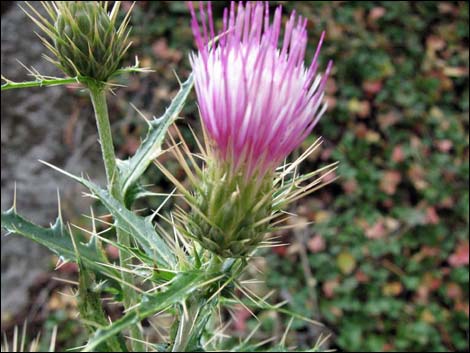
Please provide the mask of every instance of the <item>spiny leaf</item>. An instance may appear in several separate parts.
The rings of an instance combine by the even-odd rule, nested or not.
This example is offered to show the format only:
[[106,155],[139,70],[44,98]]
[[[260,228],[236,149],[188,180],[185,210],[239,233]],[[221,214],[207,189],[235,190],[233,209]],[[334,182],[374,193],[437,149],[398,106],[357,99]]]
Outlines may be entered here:
[[182,84],[179,91],[162,117],[150,122],[150,126],[146,137],[133,157],[128,160],[121,162],[119,166],[122,175],[121,179],[122,185],[122,193],[125,199],[127,193],[131,186],[135,184],[138,179],[161,151],[161,147],[165,134],[172,123],[176,120],[184,105],[193,85],[193,77],[191,74],[188,79]]
[[107,191],[92,182],[80,177],[76,176],[46,162],[43,163],[60,172],[72,178],[86,187],[98,198],[114,217],[117,227],[130,234],[142,247],[148,256],[154,259],[161,266],[167,268],[174,268],[175,260],[173,253],[166,243],[156,232],[149,218],[144,218],[139,216],[127,209]]
[[[28,238],[48,248],[65,261],[79,262],[78,261],[71,235],[67,230],[59,217],[50,228],[44,228],[34,224],[25,219],[16,213],[13,208],[1,214],[1,227],[10,232],[19,234]],[[95,238],[93,236],[87,245],[75,240],[75,243],[80,260],[89,268],[111,278],[119,278],[118,272],[111,268],[99,265],[99,263],[109,263]]]

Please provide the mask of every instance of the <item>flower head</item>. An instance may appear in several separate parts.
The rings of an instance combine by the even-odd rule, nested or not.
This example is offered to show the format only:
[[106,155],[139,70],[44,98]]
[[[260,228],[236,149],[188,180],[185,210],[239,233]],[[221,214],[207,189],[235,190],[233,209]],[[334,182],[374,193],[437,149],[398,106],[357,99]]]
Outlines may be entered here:
[[[331,67],[330,63],[324,76],[317,75],[317,62],[323,34],[310,66],[305,66],[304,61],[307,43],[306,20],[293,13],[287,23],[283,36],[282,45],[278,47],[281,31],[281,7],[276,8],[272,23],[267,3],[239,3],[238,9],[233,1],[230,10],[224,11],[223,28],[216,37],[210,2],[206,6],[201,3],[199,20],[191,3],[192,25],[198,51],[190,57],[197,96],[205,132],[206,148],[201,147],[201,155],[205,163],[201,170],[186,147],[186,154],[196,173],[192,172],[175,141],[172,150],[188,175],[194,190],[188,191],[179,183],[175,183],[191,206],[190,214],[182,211],[175,213],[181,224],[180,231],[196,240],[205,248],[222,257],[241,258],[248,256],[259,246],[272,246],[272,242],[266,239],[265,234],[276,230],[285,220],[284,206],[328,183],[321,179],[335,169],[334,164],[302,176],[297,175],[297,167],[320,143],[315,143],[297,160],[283,168],[276,168],[309,134],[326,109],[323,99],[326,80]],[[160,166],[167,176],[174,179],[170,172]],[[323,171],[328,171],[317,179],[311,180]]]
[[323,99],[326,80],[331,68],[331,61],[324,76],[317,74],[319,52],[323,39],[323,34],[310,65],[305,65],[305,55],[307,43],[306,19],[296,15],[295,10],[286,24],[281,46],[277,46],[281,35],[281,7],[276,8],[272,23],[267,3],[239,3],[237,8],[233,1],[229,10],[225,9],[222,28],[217,41],[209,0],[206,10],[201,1],[199,21],[191,2],[192,26],[198,51],[190,57],[201,116],[218,158],[227,163],[235,170],[243,169],[243,173],[248,179],[255,175],[262,179],[265,174],[275,169],[310,133],[326,109]]
[[53,2],[41,2],[49,18],[43,16],[30,4],[26,3],[29,9],[26,13],[41,29],[49,39],[39,36],[44,44],[53,54],[53,58],[47,58],[67,75],[73,77],[89,78],[98,81],[105,82],[120,69],[121,62],[130,45],[128,39],[130,31],[128,27],[130,10],[118,27],[117,19],[121,1],[116,1],[108,13],[109,8],[108,2],[92,1],[55,1]]

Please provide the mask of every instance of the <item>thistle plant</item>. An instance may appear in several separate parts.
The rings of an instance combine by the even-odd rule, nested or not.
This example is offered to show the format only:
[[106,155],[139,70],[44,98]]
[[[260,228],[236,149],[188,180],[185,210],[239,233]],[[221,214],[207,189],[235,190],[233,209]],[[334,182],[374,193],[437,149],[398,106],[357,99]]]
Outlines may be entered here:
[[[96,224],[102,220],[91,213],[91,229],[87,230],[63,221],[61,213],[50,228],[42,228],[26,220],[17,213],[16,205],[2,213],[2,227],[9,232],[22,235],[48,247],[64,261],[75,261],[80,268],[78,288],[80,315],[91,336],[82,351],[198,351],[226,349],[236,351],[256,350],[263,345],[250,342],[250,336],[235,347],[227,347],[221,333],[226,326],[217,313],[238,303],[248,308],[275,310],[298,319],[311,320],[277,305],[270,305],[244,287],[240,279],[259,249],[277,245],[278,241],[268,235],[277,230],[289,228],[287,206],[335,179],[325,178],[335,170],[336,163],[305,174],[299,174],[299,165],[322,143],[320,138],[293,162],[287,162],[289,155],[305,140],[326,110],[324,90],[332,66],[330,61],[324,74],[319,73],[318,60],[323,34],[309,66],[305,64],[307,44],[306,20],[293,12],[286,24],[281,47],[277,45],[281,34],[281,7],[276,8],[272,22],[268,5],[260,3],[232,4],[223,14],[223,28],[216,33],[210,2],[200,5],[199,17],[191,2],[189,8],[197,52],[189,54],[193,73],[184,83],[163,116],[149,121],[147,135],[134,155],[125,161],[116,159],[108,114],[106,96],[116,76],[128,72],[146,72],[138,66],[119,68],[128,48],[130,11],[118,24],[119,1],[110,8],[107,2],[43,2],[46,18],[29,4],[26,12],[42,31],[41,39],[53,56],[47,58],[65,73],[65,78],[46,77],[32,70],[35,80],[30,82],[13,82],[3,77],[2,90],[78,82],[89,92],[94,109],[107,180],[105,188],[83,177],[70,174],[47,162],[43,163],[84,185],[92,197],[100,201],[113,217],[113,222],[106,225],[117,233],[115,239],[97,231]],[[170,214],[161,214],[161,206],[146,218],[132,209],[136,199],[153,195],[138,180],[152,163],[171,181],[189,206],[188,211],[178,205]],[[200,151],[192,152],[177,129],[178,138],[169,136],[169,148],[165,151],[162,146],[166,132],[179,115],[194,84],[203,127],[202,138],[193,133]],[[166,311],[175,317],[174,324],[161,341],[151,342],[140,325],[141,321]],[[157,158],[164,152],[172,153],[188,176],[189,187],[177,179]],[[110,323],[101,304],[104,292],[113,294],[115,301],[122,303],[124,310],[122,317]],[[102,250],[104,243],[119,248],[119,262],[112,262]],[[286,350],[284,338],[274,349]],[[248,301],[237,297],[236,291],[243,293]]]

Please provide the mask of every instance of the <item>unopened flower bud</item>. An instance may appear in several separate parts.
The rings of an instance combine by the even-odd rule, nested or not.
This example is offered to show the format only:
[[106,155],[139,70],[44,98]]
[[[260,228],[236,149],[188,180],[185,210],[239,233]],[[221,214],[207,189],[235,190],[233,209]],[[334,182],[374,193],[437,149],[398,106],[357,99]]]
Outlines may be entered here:
[[123,57],[130,45],[128,41],[129,31],[127,27],[129,19],[129,12],[120,25],[116,23],[120,2],[116,1],[109,14],[107,2],[95,1],[58,1],[50,3],[44,2],[43,4],[51,20],[41,16],[30,4],[31,13],[27,13],[49,38],[51,42],[41,37],[47,48],[53,53],[54,58],[48,58],[68,76],[92,79],[96,81],[106,82],[120,67]]

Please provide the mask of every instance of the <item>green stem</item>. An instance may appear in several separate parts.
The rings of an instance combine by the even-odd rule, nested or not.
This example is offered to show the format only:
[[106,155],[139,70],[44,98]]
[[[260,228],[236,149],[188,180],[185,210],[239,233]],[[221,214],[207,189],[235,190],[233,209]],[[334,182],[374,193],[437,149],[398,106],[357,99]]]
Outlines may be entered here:
[[171,352],[183,352],[187,351],[188,345],[192,337],[194,327],[196,326],[197,318],[198,320],[199,313],[202,308],[197,304],[198,300],[190,300],[188,305],[187,316],[183,313],[180,320],[177,333],[173,347]]
[[9,80],[5,83],[1,85],[1,91],[24,88],[43,87],[69,84],[80,83],[78,78],[59,78],[55,79],[50,79],[38,80],[22,82],[14,82]]
[[90,94],[94,109],[99,136],[103,159],[105,167],[109,190],[114,197],[119,197],[119,190],[117,190],[117,177],[116,160],[110,124],[106,99],[106,92],[102,87],[98,85],[94,87],[90,87]]
[[[197,290],[186,302],[187,310],[182,312],[180,320],[178,324],[178,328],[172,349],[172,352],[183,352],[194,349],[194,344],[199,340],[199,336],[207,322],[207,310],[206,306],[212,304],[207,302],[208,296],[206,291],[201,292]],[[223,263],[219,257],[213,254],[205,270],[203,271],[218,277],[223,267]]]
[[[79,290],[80,294],[78,304],[81,317],[85,320],[85,325],[92,334],[97,329],[92,325],[87,325],[86,322],[90,322],[104,326],[107,326],[108,322],[107,317],[102,306],[100,294],[92,289],[95,284],[95,277],[92,272],[88,271],[87,267],[82,264],[77,252],[77,254],[79,269]],[[124,338],[122,335],[116,335],[98,346],[98,351],[111,351],[116,352],[127,351]]]
[[[113,197],[122,202],[122,196],[119,187],[119,178],[116,161],[108,112],[106,97],[106,91],[103,85],[98,84],[94,85],[89,84],[89,88],[90,94],[94,109],[96,119],[103,159],[105,167],[109,191]],[[134,351],[144,351],[145,347],[142,341],[143,337],[138,325],[133,325],[130,330],[132,339],[131,344]],[[138,302],[138,297],[134,290],[128,286],[124,285],[122,286],[124,302],[124,306],[126,309],[134,305]],[[116,227],[117,241],[126,248],[130,246],[130,239],[127,233]],[[120,250],[119,256],[121,269],[129,269],[129,262],[125,253]],[[121,271],[121,277],[124,283],[133,283],[132,275],[126,271]]]

